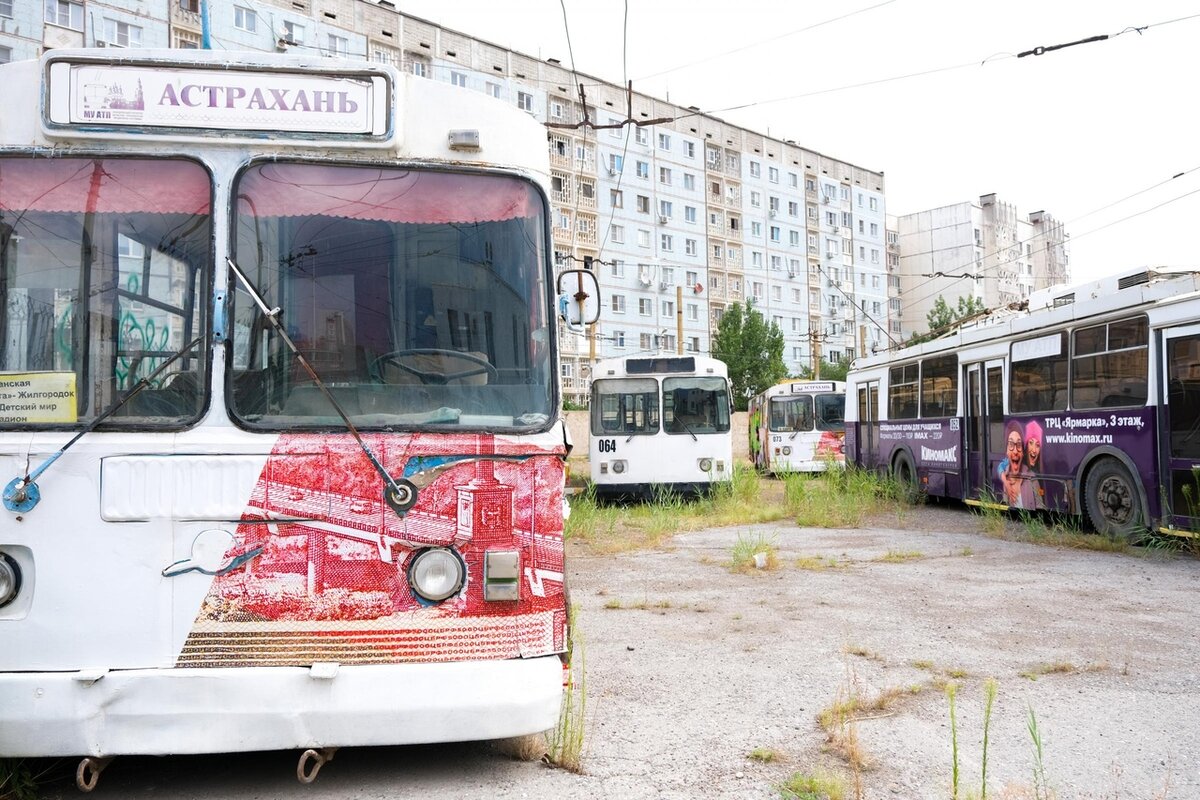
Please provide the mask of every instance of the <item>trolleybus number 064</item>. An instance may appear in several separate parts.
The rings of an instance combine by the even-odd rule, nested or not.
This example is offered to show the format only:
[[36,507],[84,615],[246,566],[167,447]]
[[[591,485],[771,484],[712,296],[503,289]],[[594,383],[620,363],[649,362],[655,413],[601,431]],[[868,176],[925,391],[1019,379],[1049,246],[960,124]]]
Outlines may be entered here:
[[598,451],[602,453],[615,453],[617,448],[617,444],[615,439],[600,439],[598,442]]

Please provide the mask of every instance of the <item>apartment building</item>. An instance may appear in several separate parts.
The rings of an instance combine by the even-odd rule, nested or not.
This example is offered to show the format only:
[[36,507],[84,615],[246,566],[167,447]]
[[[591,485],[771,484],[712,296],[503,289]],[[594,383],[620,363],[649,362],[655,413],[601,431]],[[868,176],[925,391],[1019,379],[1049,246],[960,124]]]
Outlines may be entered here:
[[1015,205],[999,200],[995,194],[985,194],[975,202],[964,202],[896,217],[901,307],[901,333],[904,338],[928,330],[927,316],[940,296],[953,308],[961,297],[975,297],[990,309],[1024,301],[1036,290],[1069,282],[1068,237],[1062,224],[1043,210],[1022,216]]
[[[560,269],[590,265],[600,277],[604,311],[589,335],[564,333],[560,368],[567,397],[585,399],[595,359],[624,355],[707,351],[724,311],[733,303],[751,303],[784,332],[784,359],[791,373],[813,365],[815,357],[846,358],[887,346],[897,323],[897,293],[890,278],[883,172],[870,170],[654,97],[588,75],[574,74],[556,59],[542,60],[402,14],[388,0],[234,0],[208,3],[210,37],[214,49],[313,53],[392,64],[421,78],[448,82],[518,106],[546,124],[551,167],[554,257]],[[33,58],[47,46],[200,47],[202,31],[201,0],[0,0],[0,57]]]

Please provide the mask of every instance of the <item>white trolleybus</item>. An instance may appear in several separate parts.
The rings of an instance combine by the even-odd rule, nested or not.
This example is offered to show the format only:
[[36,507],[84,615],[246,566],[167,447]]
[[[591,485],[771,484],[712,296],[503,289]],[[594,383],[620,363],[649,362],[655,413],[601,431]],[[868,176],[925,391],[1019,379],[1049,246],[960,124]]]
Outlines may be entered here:
[[555,288],[550,257],[545,132],[527,115],[491,98],[373,64],[205,51],[51,51],[39,60],[0,65],[0,548],[0,757],[85,756],[76,774],[82,789],[94,786],[107,757],[302,748],[298,772],[309,781],[335,747],[514,737],[551,728],[558,720],[568,642],[562,544],[565,440],[556,375],[556,309],[576,328],[595,319],[596,284],[587,273],[564,272]]
[[772,387],[750,399],[748,407],[748,425],[750,454],[755,468],[762,472],[776,474],[819,472],[844,466],[844,435],[845,383],[833,381],[787,381]]
[[710,357],[693,355],[616,358],[600,361],[593,368],[590,401],[589,463],[592,483],[599,494],[647,496],[658,490],[690,494],[706,492],[716,483],[732,479],[731,391],[725,363]]
[[916,492],[1015,509],[1047,509],[1085,516],[1096,530],[1111,536],[1137,536],[1149,529],[1192,536],[1200,525],[1200,272],[1143,270],[1073,287],[1046,289],[1030,297],[1027,311],[1002,315],[925,344],[857,360],[847,379],[851,399],[847,409],[847,457],[860,466],[889,471]]

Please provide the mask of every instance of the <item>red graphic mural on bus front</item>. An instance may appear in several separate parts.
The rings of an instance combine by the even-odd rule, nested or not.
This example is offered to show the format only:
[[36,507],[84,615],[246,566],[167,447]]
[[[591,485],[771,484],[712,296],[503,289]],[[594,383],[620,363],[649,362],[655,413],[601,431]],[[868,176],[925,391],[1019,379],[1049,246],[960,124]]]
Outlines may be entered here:
[[[563,583],[563,455],[481,434],[433,435],[365,435],[366,442],[392,476],[398,478],[410,463],[416,466],[449,457],[430,484],[420,489],[415,506],[402,518],[383,501],[382,479],[352,437],[344,434],[300,434],[281,437],[262,471],[237,530],[232,554],[259,551],[245,566],[215,578],[178,663],[190,666],[301,663],[323,660],[356,663],[543,655],[565,649],[565,595]],[[422,603],[410,589],[405,572],[414,553],[426,547],[452,547],[466,564],[467,580],[459,594],[439,604]],[[520,600],[499,602],[483,600],[483,557],[487,549],[519,550],[521,559]]]

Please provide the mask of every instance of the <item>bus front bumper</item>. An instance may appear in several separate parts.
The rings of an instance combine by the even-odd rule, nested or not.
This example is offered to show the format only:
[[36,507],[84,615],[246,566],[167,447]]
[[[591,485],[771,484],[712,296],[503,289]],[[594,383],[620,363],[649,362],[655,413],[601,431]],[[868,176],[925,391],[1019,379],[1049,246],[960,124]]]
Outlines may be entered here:
[[300,748],[407,744],[494,739],[532,734],[552,728],[558,721],[563,681],[563,662],[555,655],[532,659],[424,664],[286,667],[152,669],[63,673],[0,673],[0,757],[88,756],[193,754]]

